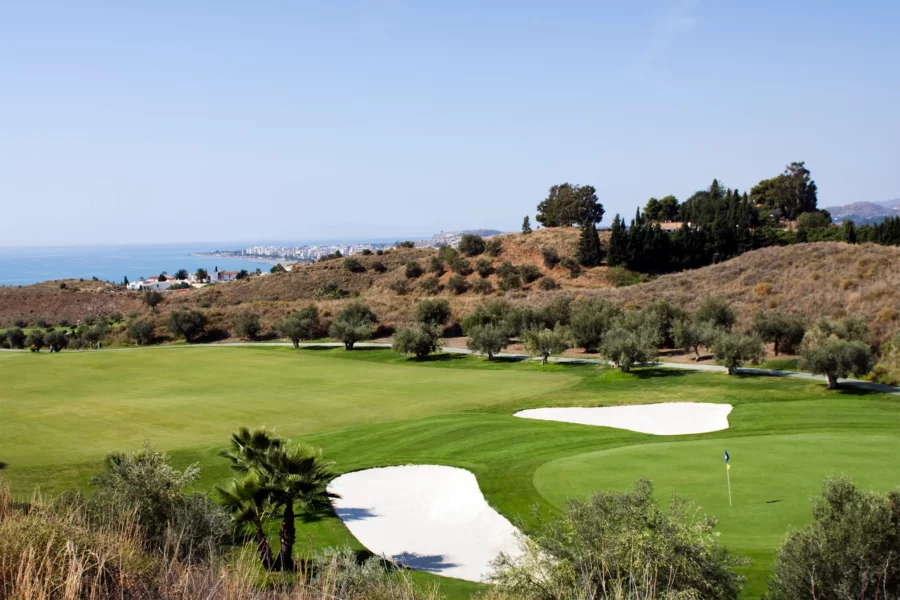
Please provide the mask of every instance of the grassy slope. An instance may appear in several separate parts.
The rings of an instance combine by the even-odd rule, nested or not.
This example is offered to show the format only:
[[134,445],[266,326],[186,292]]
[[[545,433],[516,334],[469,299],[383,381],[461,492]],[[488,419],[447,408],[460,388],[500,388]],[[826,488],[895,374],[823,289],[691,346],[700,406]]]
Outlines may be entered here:
[[[630,375],[583,366],[492,363],[468,357],[449,357],[417,365],[381,349],[356,352],[218,348],[154,350],[47,357],[0,355],[1,366],[15,365],[2,397],[4,417],[0,427],[0,457],[12,463],[9,475],[20,492],[39,480],[55,479],[58,486],[84,483],[105,449],[134,447],[148,433],[180,463],[201,462],[204,488],[230,476],[216,451],[234,425],[266,423],[323,448],[341,471],[402,463],[439,463],[473,470],[489,502],[508,517],[526,516],[535,502],[552,511],[568,495],[580,495],[599,487],[624,487],[640,475],[651,475],[662,498],[676,490],[695,498],[711,513],[721,517],[723,538],[759,561],[746,572],[752,580],[746,597],[753,597],[764,589],[767,563],[786,526],[808,522],[807,500],[823,475],[835,469],[852,473],[862,484],[882,488],[900,483],[900,472],[872,456],[874,448],[893,453],[900,422],[897,398],[882,395],[827,391],[819,384],[765,377],[728,378],[723,375],[644,369]],[[734,404],[730,430],[711,434],[665,438],[603,428],[512,418],[518,408],[559,404],[595,405],[700,399]],[[298,540],[307,547],[356,542],[336,518],[301,526]],[[735,498],[741,502],[731,514],[722,506],[723,478],[720,450],[727,445],[734,458]],[[124,403],[133,403],[135,382],[152,387],[125,421],[117,418]],[[364,403],[350,401],[336,423],[336,398],[360,396],[360,385],[367,395]],[[473,587],[450,581],[447,590],[464,595]],[[197,384],[176,383],[180,375],[194,378]],[[54,382],[61,368],[65,383]],[[90,416],[99,410],[104,421]]]
[[[716,265],[656,278],[646,283],[623,288],[612,288],[605,266],[585,270],[581,276],[572,280],[564,268],[547,269],[543,264],[541,248],[554,248],[562,256],[575,256],[579,234],[576,228],[541,229],[529,235],[507,234],[502,236],[504,251],[492,260],[495,266],[507,260],[515,265],[534,264],[543,275],[554,277],[563,290],[541,293],[537,281],[507,295],[512,301],[536,304],[558,295],[602,295],[624,306],[643,306],[655,299],[665,298],[693,310],[706,295],[723,295],[736,305],[742,326],[750,324],[753,313],[782,306],[816,317],[857,311],[870,319],[874,335],[881,340],[900,326],[900,296],[894,292],[900,285],[900,248],[836,243],[816,243],[761,249]],[[425,268],[435,249],[400,249],[381,256],[357,256],[367,271],[351,274],[340,260],[301,266],[293,272],[249,279],[166,296],[158,316],[151,315],[141,305],[137,295],[97,281],[69,281],[65,290],[52,281],[32,286],[0,287],[0,327],[17,318],[58,322],[62,317],[74,322],[90,313],[101,314],[116,310],[126,315],[133,312],[156,320],[160,337],[167,335],[164,325],[166,313],[176,307],[200,307],[208,313],[212,326],[227,336],[238,314],[248,310],[260,314],[265,333],[285,314],[314,301],[315,292],[329,281],[362,298],[373,307],[383,324],[394,326],[409,321],[413,305],[425,294],[417,286],[431,275],[427,272],[417,279],[405,280],[405,262],[416,260]],[[443,290],[440,295],[449,299],[457,320],[472,311],[485,298],[471,292],[456,297]],[[327,321],[347,301],[315,299]],[[406,280],[412,292],[402,297],[390,289],[391,282]],[[371,266],[380,261],[388,270],[380,275]],[[439,279],[444,285],[452,274],[448,270]],[[480,278],[475,272],[467,277],[471,284]],[[497,287],[496,274],[487,278]]]

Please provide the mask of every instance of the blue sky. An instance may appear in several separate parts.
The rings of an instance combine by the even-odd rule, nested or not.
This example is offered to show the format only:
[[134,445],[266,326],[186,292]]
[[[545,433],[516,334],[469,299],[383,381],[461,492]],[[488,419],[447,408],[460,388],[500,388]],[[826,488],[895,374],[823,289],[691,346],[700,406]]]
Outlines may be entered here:
[[465,228],[517,229],[555,182],[594,184],[611,220],[615,211],[630,214],[649,197],[672,193],[683,199],[715,178],[744,190],[795,160],[805,160],[820,188],[820,206],[900,197],[900,2],[683,0],[642,1],[266,2],[183,1],[123,2],[29,2],[4,3],[0,19],[0,245],[404,237]]

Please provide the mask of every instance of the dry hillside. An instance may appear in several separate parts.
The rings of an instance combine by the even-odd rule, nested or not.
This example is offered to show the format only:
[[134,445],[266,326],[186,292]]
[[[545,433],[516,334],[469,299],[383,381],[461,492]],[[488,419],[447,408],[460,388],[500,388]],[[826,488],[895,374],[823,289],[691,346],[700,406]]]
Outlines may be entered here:
[[[722,295],[734,304],[743,323],[747,325],[755,312],[781,306],[815,317],[857,312],[868,317],[878,338],[900,326],[900,248],[836,243],[806,244],[755,251],[723,263],[691,271],[662,276],[637,285],[616,288],[609,282],[607,267],[589,269],[573,280],[564,267],[545,268],[541,248],[552,247],[562,257],[575,255],[579,232],[574,229],[540,229],[528,235],[512,234],[502,235],[503,252],[492,260],[495,267],[506,261],[514,265],[534,264],[543,276],[551,276],[562,289],[542,292],[539,280],[503,295],[515,302],[537,304],[559,295],[579,296],[600,295],[624,306],[642,307],[654,299],[666,299],[691,310],[707,295]],[[176,307],[198,308],[207,312],[213,326],[227,337],[237,314],[247,310],[260,314],[264,330],[270,330],[276,321],[296,309],[315,301],[327,321],[348,299],[330,299],[321,292],[330,285],[345,291],[349,297],[358,296],[370,304],[384,325],[392,328],[409,320],[414,303],[428,295],[421,286],[430,276],[427,263],[438,251],[430,249],[395,249],[381,256],[356,256],[366,271],[352,273],[338,260],[300,266],[291,272],[214,285],[202,289],[167,293],[158,315],[151,315],[141,303],[138,294],[103,282],[83,281],[50,282],[24,287],[0,287],[0,327],[10,325],[15,319],[77,322],[86,315],[119,312],[126,316],[137,313],[155,318],[161,335],[166,313]],[[458,296],[443,288],[438,295],[449,299],[457,320],[470,312],[486,297],[471,291]],[[419,278],[406,279],[406,263],[417,260],[426,272]],[[399,295],[390,284],[405,279],[410,291]],[[486,278],[494,285],[492,295],[499,294],[496,274]],[[439,279],[444,287],[452,274],[448,269]],[[481,278],[476,272],[466,276],[470,285]],[[384,273],[376,270],[376,261],[385,267]]]

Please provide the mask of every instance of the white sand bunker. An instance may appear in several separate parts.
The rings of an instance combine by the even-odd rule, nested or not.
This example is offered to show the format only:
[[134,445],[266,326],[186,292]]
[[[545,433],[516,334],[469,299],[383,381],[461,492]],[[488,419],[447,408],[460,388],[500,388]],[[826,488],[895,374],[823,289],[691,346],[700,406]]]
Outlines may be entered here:
[[727,429],[729,425],[727,417],[732,410],[732,406],[728,404],[679,402],[673,403],[603,407],[545,408],[525,410],[515,413],[516,417],[610,427],[657,435],[679,435],[705,433]]
[[329,489],[342,497],[333,501],[336,512],[356,538],[376,555],[384,555],[407,567],[445,576],[483,582],[490,571],[490,564],[500,552],[519,555],[515,527],[487,504],[472,473],[462,469],[431,465],[412,465],[372,469],[345,474],[334,480]]

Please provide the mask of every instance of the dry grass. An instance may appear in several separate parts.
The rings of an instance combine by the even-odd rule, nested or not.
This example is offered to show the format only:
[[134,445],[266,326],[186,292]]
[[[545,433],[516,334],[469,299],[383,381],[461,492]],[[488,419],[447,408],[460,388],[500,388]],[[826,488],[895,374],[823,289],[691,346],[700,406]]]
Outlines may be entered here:
[[16,505],[0,479],[0,597],[21,600],[408,600],[434,600],[439,597],[438,590],[420,590],[404,572],[364,569],[347,562],[347,554],[333,554],[319,561],[315,570],[286,576],[263,574],[248,551],[239,551],[228,561],[193,562],[177,560],[176,541],[161,552],[146,552],[140,531],[129,522],[98,523],[87,519],[80,504],[60,501],[45,505],[38,499],[27,505]]

